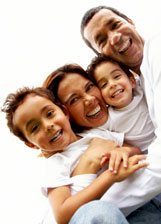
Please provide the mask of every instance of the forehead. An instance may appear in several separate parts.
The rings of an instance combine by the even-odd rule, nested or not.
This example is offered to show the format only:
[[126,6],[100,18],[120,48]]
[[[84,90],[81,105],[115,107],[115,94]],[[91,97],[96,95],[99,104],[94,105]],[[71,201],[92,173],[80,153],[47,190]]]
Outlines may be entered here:
[[20,128],[20,126],[24,126],[29,120],[33,120],[36,119],[41,116],[42,109],[48,106],[52,106],[56,108],[55,109],[58,107],[54,104],[48,99],[44,97],[36,95],[31,94],[27,96],[26,97],[23,102],[23,103],[19,105],[15,112],[13,117],[13,121],[14,125]]
[[120,64],[113,62],[109,61],[105,61],[103,62],[97,66],[95,70],[95,74],[102,75],[100,74],[105,74],[107,75],[111,73],[111,72],[118,71],[122,70],[119,65]]
[[87,84],[87,83],[91,82],[89,80],[80,74],[76,73],[69,73],[71,74],[67,74],[59,84],[58,89],[58,95],[61,99],[62,101],[62,97],[64,99],[66,99],[71,95],[74,93],[76,94],[76,93],[84,91]]
[[112,11],[108,9],[101,9],[100,11],[95,14],[87,24],[85,28],[84,29],[84,34],[85,38],[89,39],[88,38],[89,34],[94,33],[100,32],[106,24],[106,27],[112,23],[113,21],[117,20],[121,20],[126,21],[125,19],[116,14]]
[[59,84],[59,87],[58,88],[64,87],[70,90],[71,89],[76,89],[79,87],[77,86],[83,83],[88,81],[89,80],[82,75],[78,73],[70,73],[68,74],[63,78]]

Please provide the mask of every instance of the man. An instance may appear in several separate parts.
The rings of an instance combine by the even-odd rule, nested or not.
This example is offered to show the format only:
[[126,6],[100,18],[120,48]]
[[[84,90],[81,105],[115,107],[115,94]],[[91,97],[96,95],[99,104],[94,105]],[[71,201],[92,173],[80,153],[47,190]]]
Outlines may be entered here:
[[142,61],[143,55],[144,40],[137,32],[134,24],[131,19],[119,12],[115,9],[108,7],[102,6],[98,6],[100,7],[93,8],[86,12],[82,20],[81,27],[81,33],[83,38],[89,47],[91,47],[97,54],[102,53],[112,58],[125,64],[137,73],[140,73],[140,66]]
[[[99,6],[88,11],[84,16],[82,20],[81,29],[82,36],[88,46],[92,48],[97,54],[102,53],[129,66],[133,71],[140,75],[142,83],[146,96],[150,114],[152,120],[156,129],[155,133],[157,137],[155,141],[150,146],[148,150],[148,160],[150,164],[145,170],[138,172],[134,179],[128,182],[119,184],[119,186],[115,185],[104,197],[105,200],[115,203],[121,208],[125,215],[127,215],[150,200],[161,192],[161,115],[161,106],[160,108],[161,96],[160,92],[161,88],[161,65],[160,61],[161,57],[161,35],[156,35],[145,43],[143,39],[136,30],[133,22],[126,16],[114,9],[109,7]],[[151,216],[147,217],[148,223],[161,223],[160,213],[159,215],[155,220],[154,217],[150,220]],[[155,207],[161,212],[161,203],[155,200]],[[145,205],[144,209],[150,209]],[[141,214],[149,215],[148,212]],[[147,223],[144,219],[143,223]]]

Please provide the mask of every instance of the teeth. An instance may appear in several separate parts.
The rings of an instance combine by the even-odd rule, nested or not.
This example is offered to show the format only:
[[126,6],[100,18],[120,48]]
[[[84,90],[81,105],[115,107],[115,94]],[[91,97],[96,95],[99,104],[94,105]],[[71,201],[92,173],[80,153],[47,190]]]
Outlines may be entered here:
[[111,96],[114,97],[118,95],[122,92],[123,92],[123,90],[119,90],[117,91]]
[[52,142],[58,141],[56,140],[62,135],[62,131],[61,130],[57,132],[55,136],[51,139],[51,143]]
[[101,109],[101,108],[99,104],[92,112],[88,113],[87,117],[88,116],[93,116],[98,113]]
[[125,41],[123,45],[119,51],[119,53],[123,53],[126,49],[127,51],[128,46],[129,47],[130,42],[129,38],[127,41]]

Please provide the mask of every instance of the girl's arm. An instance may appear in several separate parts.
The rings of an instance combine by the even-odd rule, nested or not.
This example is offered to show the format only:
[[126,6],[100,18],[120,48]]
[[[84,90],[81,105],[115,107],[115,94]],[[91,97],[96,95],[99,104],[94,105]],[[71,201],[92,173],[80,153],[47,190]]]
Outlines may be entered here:
[[133,173],[137,170],[148,165],[147,163],[140,163],[138,164],[139,161],[146,158],[146,156],[144,155],[136,155],[134,156],[129,158],[129,165],[127,169],[124,168],[122,164],[121,165],[117,175],[112,173],[108,170],[105,171],[98,177],[87,187],[76,194],[72,196],[71,196],[70,192],[70,188],[67,186],[51,189],[48,190],[48,197],[54,214],[57,222],[60,224],[68,223],[70,219],[76,210],[82,205],[90,201],[98,199],[109,189],[114,182],[119,182],[123,180]]

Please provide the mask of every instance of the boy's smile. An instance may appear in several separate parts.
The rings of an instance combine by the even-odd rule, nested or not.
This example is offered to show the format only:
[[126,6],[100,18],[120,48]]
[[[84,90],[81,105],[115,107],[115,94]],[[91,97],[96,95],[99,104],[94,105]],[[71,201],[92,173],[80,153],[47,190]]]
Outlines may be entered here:
[[68,119],[68,115],[67,111],[63,112],[60,108],[47,98],[32,94],[29,94],[25,99],[21,105],[17,108],[14,114],[13,121],[16,126],[21,130],[30,143],[34,144],[34,147],[39,148],[46,152],[55,152],[62,151],[64,147],[73,142],[77,140],[77,137],[72,130]]

